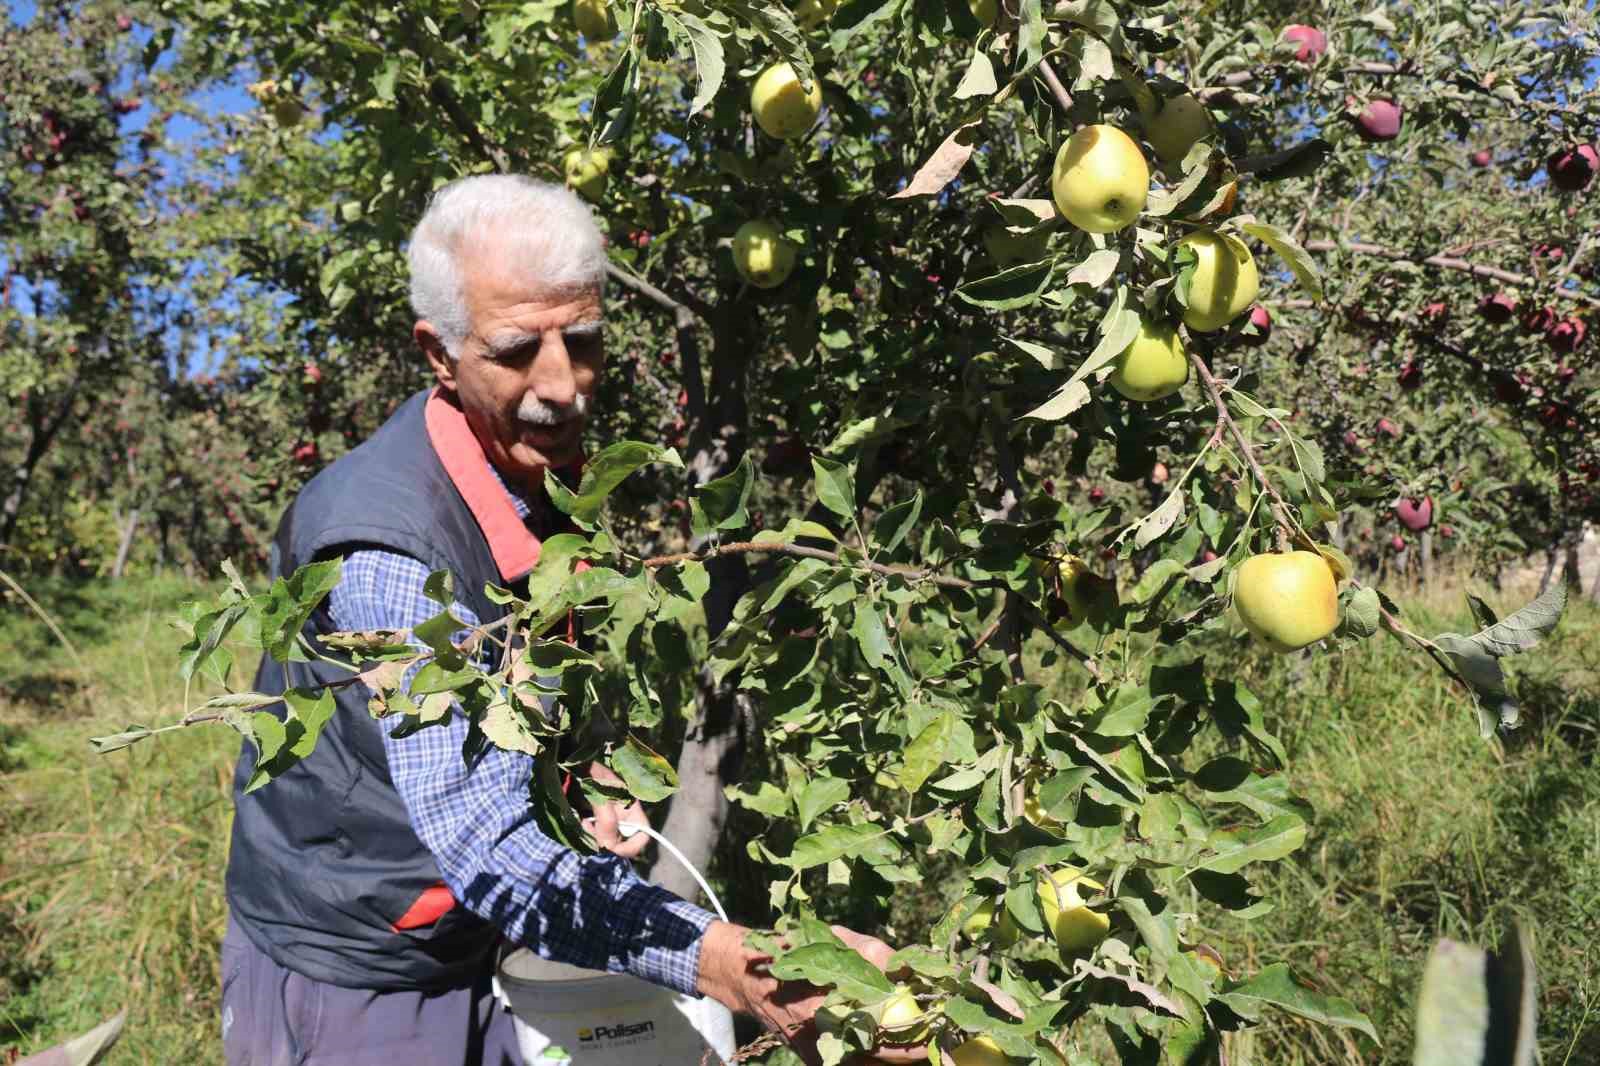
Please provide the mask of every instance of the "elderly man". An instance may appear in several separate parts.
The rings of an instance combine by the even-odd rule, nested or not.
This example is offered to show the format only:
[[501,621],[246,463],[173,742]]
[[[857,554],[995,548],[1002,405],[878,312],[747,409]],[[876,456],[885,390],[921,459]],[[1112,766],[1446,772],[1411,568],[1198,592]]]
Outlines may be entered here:
[[[255,750],[246,744],[235,778],[236,810],[227,880],[231,919],[222,949],[224,1044],[231,1066],[512,1064],[520,1062],[510,1020],[489,995],[494,950],[503,940],[582,967],[628,972],[682,992],[707,995],[785,1030],[801,1027],[816,1009],[814,990],[784,985],[763,974],[739,927],[640,879],[627,862],[646,839],[619,840],[618,818],[642,819],[641,810],[596,810],[595,836],[612,854],[587,856],[562,847],[541,833],[528,809],[533,759],[495,749],[470,766],[461,757],[467,723],[459,716],[401,739],[369,715],[358,686],[335,690],[340,705],[310,758],[246,795]],[[564,189],[518,176],[464,178],[439,190],[413,234],[409,250],[415,340],[433,369],[438,386],[411,398],[371,439],[313,478],[284,515],[274,543],[274,570],[283,574],[316,559],[343,558],[342,581],[309,625],[317,632],[409,628],[437,612],[422,590],[429,572],[447,568],[456,576],[457,616],[470,623],[502,613],[481,593],[486,582],[511,586],[526,576],[558,520],[542,494],[544,472],[579,460],[582,429],[602,368],[603,240],[586,206]],[[255,680],[263,693],[324,684],[341,674],[323,664],[268,662]],[[841,932],[880,966],[890,952],[882,942]]]

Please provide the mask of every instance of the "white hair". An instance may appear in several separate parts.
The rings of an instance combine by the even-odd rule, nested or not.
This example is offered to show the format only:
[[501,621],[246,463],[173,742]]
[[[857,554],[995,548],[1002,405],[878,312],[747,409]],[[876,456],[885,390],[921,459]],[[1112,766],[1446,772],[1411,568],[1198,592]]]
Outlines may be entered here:
[[490,235],[507,242],[518,265],[536,279],[539,289],[556,294],[604,287],[606,258],[604,238],[588,206],[569,189],[524,175],[469,175],[438,188],[411,235],[408,253],[411,305],[416,316],[433,324],[452,358],[471,329],[463,286],[462,256],[471,254],[473,245]]

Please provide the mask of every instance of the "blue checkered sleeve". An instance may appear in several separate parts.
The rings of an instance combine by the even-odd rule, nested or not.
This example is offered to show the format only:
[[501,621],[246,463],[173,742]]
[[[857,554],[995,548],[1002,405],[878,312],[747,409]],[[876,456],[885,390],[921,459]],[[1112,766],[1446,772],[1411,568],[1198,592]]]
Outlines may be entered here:
[[[625,972],[676,990],[696,994],[701,940],[714,915],[639,877],[628,861],[611,854],[584,855],[557,843],[540,830],[531,813],[533,757],[493,748],[470,768],[461,755],[468,724],[462,714],[452,714],[448,725],[429,727],[400,740],[383,731],[391,777],[407,808],[413,828],[439,864],[445,882],[460,903],[501,928],[505,936],[545,957],[585,968]],[[341,581],[330,596],[329,615],[338,630],[407,629],[438,613],[438,605],[422,593],[428,569],[414,558],[385,551],[364,549],[351,552],[344,560]],[[470,625],[478,621],[469,609],[456,603],[454,615]]]

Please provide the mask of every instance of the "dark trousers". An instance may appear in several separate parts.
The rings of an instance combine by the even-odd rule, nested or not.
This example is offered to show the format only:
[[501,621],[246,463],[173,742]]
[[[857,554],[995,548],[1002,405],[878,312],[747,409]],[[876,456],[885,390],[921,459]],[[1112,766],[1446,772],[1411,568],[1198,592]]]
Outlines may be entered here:
[[315,981],[282,967],[257,948],[231,918],[222,946],[222,1027],[226,1066],[522,1066],[511,1015],[492,996],[490,967],[474,987],[435,993],[352,989]]

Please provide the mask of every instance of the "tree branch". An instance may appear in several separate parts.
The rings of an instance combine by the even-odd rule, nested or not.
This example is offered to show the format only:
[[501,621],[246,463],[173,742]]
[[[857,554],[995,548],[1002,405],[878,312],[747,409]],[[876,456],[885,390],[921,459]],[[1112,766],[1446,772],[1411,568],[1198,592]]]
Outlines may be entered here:
[[[1476,276],[1489,278],[1520,286],[1535,286],[1539,280],[1528,275],[1470,262],[1453,256],[1441,255],[1428,255],[1357,241],[1343,243],[1331,240],[1306,241],[1303,247],[1310,252],[1321,252],[1343,250],[1395,261],[1410,262],[1463,272]],[[1600,308],[1600,299],[1583,293],[1563,292],[1562,297]]]

